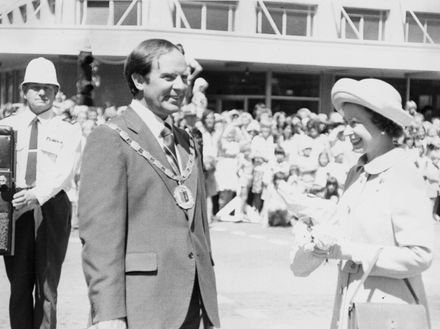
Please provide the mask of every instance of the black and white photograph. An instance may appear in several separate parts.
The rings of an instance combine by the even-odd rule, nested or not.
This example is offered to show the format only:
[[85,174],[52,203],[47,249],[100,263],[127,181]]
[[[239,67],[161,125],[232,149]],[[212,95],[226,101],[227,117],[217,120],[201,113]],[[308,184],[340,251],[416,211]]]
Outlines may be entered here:
[[440,0],[0,0],[0,267],[0,329],[440,329],[440,73]]

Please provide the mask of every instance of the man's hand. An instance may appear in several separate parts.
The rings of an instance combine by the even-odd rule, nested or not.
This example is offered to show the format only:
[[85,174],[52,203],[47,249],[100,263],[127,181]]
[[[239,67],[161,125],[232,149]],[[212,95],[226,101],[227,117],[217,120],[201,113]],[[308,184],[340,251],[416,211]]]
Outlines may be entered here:
[[18,210],[26,206],[27,207],[31,207],[35,205],[38,205],[39,203],[36,197],[32,191],[30,190],[23,190],[19,192],[14,194],[12,202],[13,207],[17,210]]
[[90,329],[126,329],[127,327],[125,318],[120,318],[122,319],[117,319],[99,322],[88,328]]

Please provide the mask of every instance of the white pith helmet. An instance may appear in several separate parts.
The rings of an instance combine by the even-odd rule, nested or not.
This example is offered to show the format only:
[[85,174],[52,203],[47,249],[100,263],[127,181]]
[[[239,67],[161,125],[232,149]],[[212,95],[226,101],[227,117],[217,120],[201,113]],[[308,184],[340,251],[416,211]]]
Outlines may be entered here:
[[45,84],[53,85],[59,88],[60,87],[57,78],[56,70],[54,64],[49,60],[43,57],[39,57],[34,59],[29,62],[26,68],[24,79],[21,85],[22,86],[28,83],[32,83]]

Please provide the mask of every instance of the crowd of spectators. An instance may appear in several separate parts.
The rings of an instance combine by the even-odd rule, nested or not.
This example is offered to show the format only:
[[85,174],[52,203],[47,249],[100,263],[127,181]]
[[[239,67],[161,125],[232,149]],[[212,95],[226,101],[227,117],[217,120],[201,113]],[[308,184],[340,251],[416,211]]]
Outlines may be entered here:
[[[295,114],[289,115],[283,112],[273,112],[264,104],[257,104],[251,114],[240,110],[234,109],[220,113],[205,108],[200,117],[190,111],[177,121],[186,125],[191,122],[189,128],[201,132],[203,139],[203,151],[206,176],[206,186],[210,205],[209,210],[212,220],[225,220],[258,222],[265,226],[290,225],[295,218],[287,212],[286,205],[275,190],[279,181],[284,180],[297,192],[337,202],[344,188],[344,184],[348,171],[357,161],[360,154],[353,152],[349,137],[344,134],[346,124],[338,113],[316,114],[305,108],[298,109]],[[434,117],[426,121],[421,113],[416,111],[416,104],[410,100],[405,108],[414,118],[414,124],[405,129],[403,136],[394,142],[406,150],[425,180],[428,194],[432,202],[434,220],[439,221],[438,208],[440,181],[440,118]],[[228,211],[218,211],[226,206]],[[194,117],[190,120],[186,119],[190,116]]]
[[[185,104],[182,110],[174,116],[175,125],[187,130],[203,145],[202,150],[210,221],[220,220],[257,222],[265,226],[290,225],[295,218],[289,214],[283,201],[275,190],[280,179],[286,181],[293,190],[316,197],[328,199],[337,202],[344,188],[345,179],[349,169],[355,164],[360,154],[354,153],[348,136],[344,134],[345,124],[341,116],[335,112],[315,114],[306,108],[300,108],[293,114],[289,115],[284,112],[274,112],[263,103],[257,104],[251,113],[236,109],[228,110],[218,113],[207,108],[208,103],[204,92],[209,84],[202,78],[198,78],[194,83],[191,100]],[[417,110],[416,104],[410,100],[406,105],[406,110],[414,116],[414,125],[406,129],[404,134],[396,143],[406,150],[425,179],[429,195],[432,201],[434,221],[440,219],[437,213],[440,185],[440,118],[434,117],[427,121]],[[117,107],[109,102],[102,107],[90,107],[76,104],[74,100],[68,99],[60,91],[55,104],[57,113],[83,131],[82,150],[90,133],[96,126],[106,122],[126,109],[126,106]],[[77,194],[80,175],[80,154],[76,174],[69,195],[76,211]],[[0,118],[12,115],[25,105],[24,104],[7,104],[0,109]],[[74,215],[73,228],[78,225]]]

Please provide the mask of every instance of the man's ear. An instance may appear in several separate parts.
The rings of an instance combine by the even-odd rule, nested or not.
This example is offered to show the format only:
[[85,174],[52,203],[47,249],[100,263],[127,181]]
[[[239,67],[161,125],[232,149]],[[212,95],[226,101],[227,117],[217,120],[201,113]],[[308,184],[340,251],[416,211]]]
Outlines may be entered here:
[[136,88],[136,89],[140,91],[144,89],[144,83],[146,83],[147,82],[145,78],[141,75],[138,73],[133,73],[132,75],[131,73],[131,78]]

